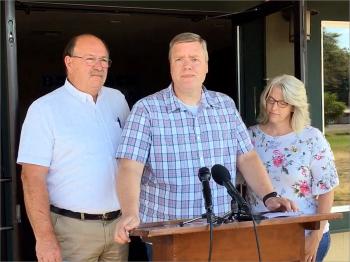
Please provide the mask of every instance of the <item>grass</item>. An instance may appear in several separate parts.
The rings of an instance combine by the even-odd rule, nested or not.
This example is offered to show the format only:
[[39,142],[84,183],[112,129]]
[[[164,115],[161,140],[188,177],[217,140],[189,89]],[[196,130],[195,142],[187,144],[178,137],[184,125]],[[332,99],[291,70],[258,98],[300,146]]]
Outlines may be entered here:
[[335,151],[350,151],[350,134],[327,134],[326,137],[331,146],[332,150]]
[[337,169],[340,182],[340,185],[335,189],[335,193],[334,206],[339,205],[350,205],[350,132],[327,132],[326,137],[331,146],[333,152],[335,157],[335,161]]

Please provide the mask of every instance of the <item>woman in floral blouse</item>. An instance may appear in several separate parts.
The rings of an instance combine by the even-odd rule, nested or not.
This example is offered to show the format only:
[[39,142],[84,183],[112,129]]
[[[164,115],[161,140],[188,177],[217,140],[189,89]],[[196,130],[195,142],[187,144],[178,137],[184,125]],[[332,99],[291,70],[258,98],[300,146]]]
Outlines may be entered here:
[[[260,114],[258,120],[259,124],[248,128],[255,148],[267,169],[276,192],[280,195],[294,201],[304,214],[327,213],[331,210],[334,194],[333,189],[339,184],[337,172],[335,167],[333,154],[328,143],[322,133],[317,129],[310,126],[310,122],[306,92],[304,85],[301,81],[290,75],[282,75],[271,80],[262,93],[260,100]],[[330,241],[328,221],[323,221],[319,230],[307,232],[305,247],[305,261],[322,261],[329,249]],[[254,212],[268,211],[261,200],[248,188],[248,197]]]

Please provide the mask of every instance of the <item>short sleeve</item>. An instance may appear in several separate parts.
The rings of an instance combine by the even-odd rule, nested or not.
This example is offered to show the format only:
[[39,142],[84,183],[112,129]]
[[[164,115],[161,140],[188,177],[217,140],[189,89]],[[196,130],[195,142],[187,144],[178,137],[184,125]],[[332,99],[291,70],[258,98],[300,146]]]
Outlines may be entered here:
[[137,161],[145,164],[148,158],[151,144],[151,131],[149,114],[144,106],[141,102],[138,102],[133,108],[128,118],[123,130],[122,135],[121,142],[118,147],[116,158],[124,158]]
[[311,166],[312,182],[312,191],[313,195],[317,195],[326,193],[330,191],[339,184],[338,176],[334,160],[334,157],[329,144],[327,140],[319,130],[316,130],[316,134],[314,134],[314,140],[312,152]]
[[128,117],[130,113],[130,109],[128,104],[126,100],[124,95],[122,94],[121,93],[121,98],[119,100],[121,104],[119,105],[121,109],[121,117],[122,123],[125,123],[127,118]]
[[234,101],[233,104],[234,114],[236,126],[233,129],[235,133],[235,136],[238,142],[237,155],[245,154],[246,153],[250,151],[254,148],[251,141],[247,128],[242,119],[238,111],[235,106]]
[[53,136],[52,123],[50,123],[49,110],[43,106],[43,104],[36,101],[29,108],[25,119],[22,128],[18,153],[17,163],[21,164],[22,163],[34,164],[49,167],[51,163],[53,151],[54,140]]

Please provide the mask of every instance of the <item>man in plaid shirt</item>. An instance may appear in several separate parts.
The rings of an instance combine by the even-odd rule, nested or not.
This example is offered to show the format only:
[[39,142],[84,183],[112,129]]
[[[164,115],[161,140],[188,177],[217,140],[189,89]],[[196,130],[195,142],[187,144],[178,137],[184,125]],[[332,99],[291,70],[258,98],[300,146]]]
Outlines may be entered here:
[[[224,94],[207,90],[203,85],[208,69],[208,54],[205,41],[198,35],[191,33],[183,33],[174,37],[170,44],[169,57],[172,80],[172,84],[167,88],[142,99],[135,104],[124,128],[120,145],[116,156],[119,160],[119,168],[117,180],[117,189],[122,211],[122,217],[116,227],[115,240],[120,243],[130,242],[128,232],[138,226],[140,222],[150,222],[198,217],[205,212],[200,182],[197,175],[199,168],[204,167],[210,168],[215,164],[222,164],[231,172],[233,184],[235,180],[236,168],[241,172],[250,187],[262,197],[272,192],[273,188],[266,172],[250,141],[246,128],[231,98]],[[218,185],[211,180],[210,185],[212,190],[214,213],[220,216],[231,209],[230,199],[224,187]],[[293,203],[287,199],[276,197],[272,197],[265,201],[267,206],[271,210],[281,208],[288,210],[296,209]]]

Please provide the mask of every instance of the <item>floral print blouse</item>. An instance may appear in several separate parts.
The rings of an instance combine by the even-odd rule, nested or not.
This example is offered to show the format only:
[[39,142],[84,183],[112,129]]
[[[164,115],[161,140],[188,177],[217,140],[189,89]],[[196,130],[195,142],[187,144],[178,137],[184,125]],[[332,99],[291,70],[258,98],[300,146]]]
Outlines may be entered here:
[[[258,125],[254,125],[248,129],[254,146],[268,172],[275,190],[280,195],[294,201],[302,212],[306,214],[314,214],[317,210],[317,205],[316,196],[330,191],[339,184],[338,177],[334,161],[334,157],[329,144],[321,132],[317,129],[310,126],[306,127],[299,133],[292,132],[288,134],[280,136],[269,136],[260,129]],[[262,212],[267,210],[262,201],[248,187],[247,194],[253,212]]]

